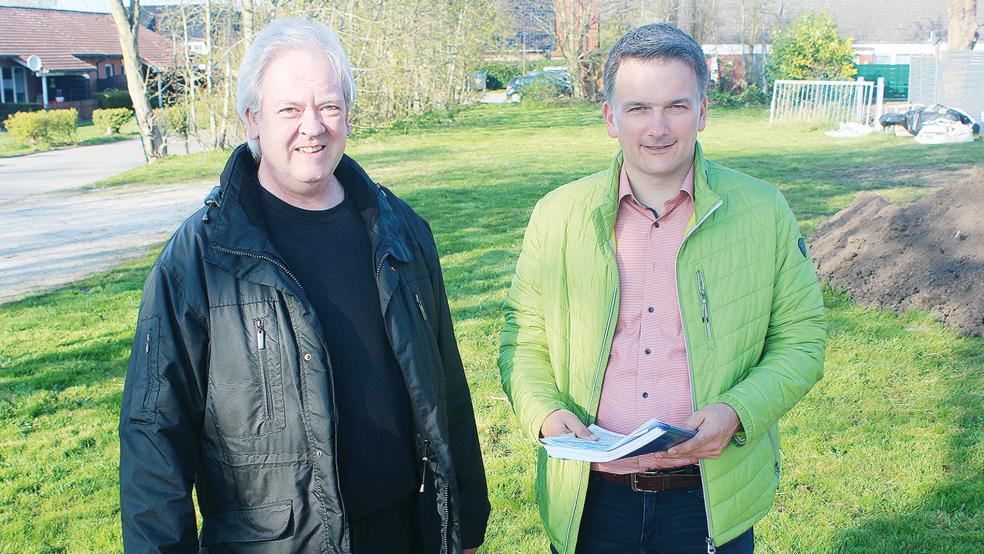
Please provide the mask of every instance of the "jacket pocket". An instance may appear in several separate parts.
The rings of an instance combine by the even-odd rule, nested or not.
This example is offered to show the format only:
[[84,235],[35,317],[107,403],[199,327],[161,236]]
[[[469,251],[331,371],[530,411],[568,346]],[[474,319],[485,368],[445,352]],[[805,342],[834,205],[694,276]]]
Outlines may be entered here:
[[212,310],[213,336],[209,374],[208,407],[218,433],[229,438],[255,438],[279,432],[286,428],[284,389],[284,376],[278,320],[273,304],[261,302],[236,306],[226,306]]
[[137,423],[154,423],[157,412],[157,403],[160,387],[159,360],[160,338],[160,316],[152,316],[141,320],[138,326],[137,338],[135,342],[136,356],[131,372],[132,377],[129,403],[129,421]]
[[781,469],[780,468],[780,452],[777,435],[771,427],[767,432],[768,437],[770,441],[772,449],[774,464],[774,470],[777,477],[780,476]]
[[238,543],[251,543],[277,540],[287,536],[292,518],[292,500],[288,500],[247,508],[240,509],[203,516],[203,523],[201,535],[201,546],[206,547],[223,544]]

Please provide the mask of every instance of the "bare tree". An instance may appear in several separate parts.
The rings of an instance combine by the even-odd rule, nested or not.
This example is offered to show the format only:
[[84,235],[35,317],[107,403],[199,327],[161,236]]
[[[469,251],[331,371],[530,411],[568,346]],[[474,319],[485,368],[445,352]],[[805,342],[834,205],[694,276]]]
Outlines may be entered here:
[[959,51],[968,51],[972,49],[979,37],[978,26],[976,18],[976,0],[951,0],[949,8],[947,34],[947,44],[950,50]]
[[597,0],[554,0],[556,28],[555,34],[557,48],[560,54],[565,58],[570,75],[575,98],[588,99],[596,99],[599,93],[598,78],[601,72],[600,67],[601,63],[599,48],[600,20]]
[[139,14],[139,0],[131,0],[129,10],[123,4],[123,0],[111,0],[110,5],[112,16],[116,26],[121,46],[125,75],[129,94],[131,98],[143,144],[145,155],[149,158],[159,158],[165,156],[164,145],[160,125],[156,123],[146,92],[146,86],[142,74],[138,48]]

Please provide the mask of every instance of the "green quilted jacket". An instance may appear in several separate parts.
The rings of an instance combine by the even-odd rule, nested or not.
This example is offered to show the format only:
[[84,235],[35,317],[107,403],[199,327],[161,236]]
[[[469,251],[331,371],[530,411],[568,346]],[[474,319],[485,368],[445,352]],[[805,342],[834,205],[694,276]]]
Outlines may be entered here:
[[[695,155],[695,212],[676,260],[677,287],[690,366],[694,409],[720,402],[730,405],[739,416],[743,429],[718,458],[700,461],[711,544],[721,545],[741,534],[770,511],[780,475],[778,421],[822,376],[826,336],[822,299],[814,269],[792,213],[777,188],[704,159],[699,143]],[[614,228],[622,155],[618,152],[609,169],[558,188],[539,201],[533,210],[505,308],[499,363],[502,384],[522,427],[535,442],[544,419],[555,410],[569,408],[586,424],[594,423],[615,327],[619,302],[619,275],[614,250]],[[551,544],[561,553],[574,553],[590,469],[589,463],[548,458],[539,448],[536,485],[541,515]]]

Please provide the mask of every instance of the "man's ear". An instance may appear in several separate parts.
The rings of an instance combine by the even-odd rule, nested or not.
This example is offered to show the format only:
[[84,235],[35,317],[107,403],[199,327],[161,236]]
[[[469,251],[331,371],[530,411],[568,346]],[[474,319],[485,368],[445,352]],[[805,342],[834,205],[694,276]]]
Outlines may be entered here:
[[259,124],[257,120],[256,115],[251,108],[247,108],[246,113],[246,134],[248,139],[253,140],[259,140]]
[[708,106],[708,98],[705,94],[700,104],[700,115],[698,121],[698,131],[702,131],[705,129],[707,116]]
[[618,138],[618,130],[615,121],[614,107],[607,100],[603,102],[602,109],[607,131],[611,138]]

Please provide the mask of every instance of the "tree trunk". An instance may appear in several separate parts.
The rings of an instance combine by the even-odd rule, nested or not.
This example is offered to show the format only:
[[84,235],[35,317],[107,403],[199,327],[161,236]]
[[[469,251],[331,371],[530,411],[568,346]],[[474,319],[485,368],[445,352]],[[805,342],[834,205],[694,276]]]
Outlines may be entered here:
[[138,49],[139,11],[139,0],[131,0],[131,6],[128,11],[124,6],[122,0],[110,0],[110,6],[112,15],[118,34],[123,56],[123,62],[128,91],[132,101],[146,157],[157,159],[166,155],[160,127],[154,120],[153,112],[146,94],[146,89],[142,75]]
[[950,51],[968,51],[973,48],[978,37],[977,31],[978,27],[975,14],[976,0],[950,0],[947,34],[947,43]]

